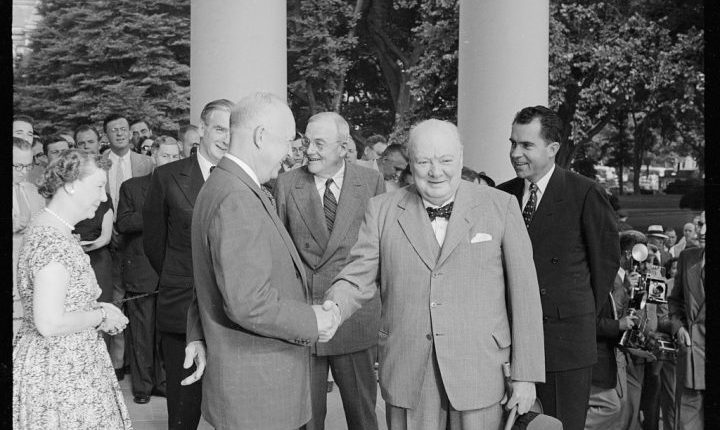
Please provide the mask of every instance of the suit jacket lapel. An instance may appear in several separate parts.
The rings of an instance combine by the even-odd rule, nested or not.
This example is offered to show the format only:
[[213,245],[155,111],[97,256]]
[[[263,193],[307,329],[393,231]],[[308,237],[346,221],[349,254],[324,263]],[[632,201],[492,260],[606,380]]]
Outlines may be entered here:
[[[354,218],[354,214],[360,209],[361,194],[363,189],[363,183],[359,180],[357,171],[352,164],[346,163],[346,168],[336,214],[333,230],[331,234],[325,251],[318,265],[322,265],[328,259],[332,256],[344,237]],[[324,220],[324,211],[322,220]]]
[[308,284],[303,263],[286,229],[280,220],[274,207],[265,194],[248,174],[236,163],[224,157],[218,163],[217,167],[227,171],[238,178],[260,199],[263,206],[273,222],[288,250],[295,265],[296,271],[300,275],[307,300],[312,297],[308,288]]
[[550,221],[559,203],[564,200],[563,191],[565,187],[564,171],[560,168],[556,166],[554,171],[548,183],[544,193],[537,207],[530,224],[528,231],[529,235],[534,239],[541,236],[542,230],[552,223],[544,221]]
[[467,240],[469,227],[471,227],[471,223],[467,216],[469,210],[481,202],[475,202],[471,201],[470,188],[473,185],[461,181],[455,196],[452,213],[448,223],[446,234],[437,264],[439,267],[446,260],[453,251],[463,240]]
[[316,188],[313,175],[307,171],[307,167],[302,167],[302,175],[292,191],[292,197],[304,222],[314,239],[321,247],[325,248],[328,244],[329,236],[325,222],[324,210]]
[[183,168],[175,177],[175,180],[188,201],[191,207],[194,207],[194,203],[201,188],[204,183],[204,179],[199,165],[197,161],[196,154],[187,159]]
[[421,198],[414,185],[407,188],[406,195],[398,204],[399,208],[402,210],[398,217],[398,221],[408,240],[427,267],[432,271],[435,266],[437,258],[440,252],[440,248],[432,228]]

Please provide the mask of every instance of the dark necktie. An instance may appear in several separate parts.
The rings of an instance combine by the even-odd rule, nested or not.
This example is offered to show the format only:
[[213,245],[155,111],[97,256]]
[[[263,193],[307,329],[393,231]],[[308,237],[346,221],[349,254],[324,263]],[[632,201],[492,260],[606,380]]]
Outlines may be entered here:
[[328,232],[331,233],[333,228],[336,213],[337,209],[337,201],[333,193],[331,192],[330,187],[333,182],[332,177],[326,181],[325,193],[324,191],[323,201],[324,211]]
[[530,195],[522,214],[525,222],[526,228],[529,228],[533,215],[536,209],[537,189],[537,185],[531,182],[529,187]]
[[211,166],[209,172],[212,173],[213,171],[216,167],[217,166]]
[[426,207],[426,210],[430,218],[431,222],[436,218],[441,217],[449,220],[453,208],[454,202],[451,202],[446,205],[439,208]]
[[262,191],[263,191],[269,200],[273,208],[275,208],[275,201],[273,196],[269,189],[265,186],[263,186],[265,185],[261,186]]

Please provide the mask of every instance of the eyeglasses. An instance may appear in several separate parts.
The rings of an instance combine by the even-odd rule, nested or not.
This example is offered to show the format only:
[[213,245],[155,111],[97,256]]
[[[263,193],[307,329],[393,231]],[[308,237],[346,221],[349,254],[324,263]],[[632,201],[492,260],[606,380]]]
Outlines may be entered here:
[[13,163],[12,165],[16,171],[21,171],[28,170],[32,169],[33,165],[34,164],[17,164]]
[[320,153],[327,147],[333,143],[341,144],[342,142],[338,141],[334,142],[327,142],[321,139],[317,139],[311,140],[303,136],[303,146],[306,151],[309,149],[311,144],[315,146]]
[[116,128],[111,128],[110,131],[114,133],[124,133],[128,131],[128,128],[124,127],[114,127]]

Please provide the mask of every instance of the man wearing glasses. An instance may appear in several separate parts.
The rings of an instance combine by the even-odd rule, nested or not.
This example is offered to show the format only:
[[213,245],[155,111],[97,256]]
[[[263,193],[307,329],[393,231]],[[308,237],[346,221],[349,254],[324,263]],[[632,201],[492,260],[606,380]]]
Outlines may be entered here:
[[191,224],[194,205],[199,191],[227,150],[229,142],[230,114],[234,105],[230,100],[220,99],[209,103],[202,109],[199,130],[201,139],[198,151],[188,157],[158,167],[154,172],[142,212],[144,251],[159,277],[156,322],[160,334],[162,353],[165,364],[167,387],[168,429],[195,429],[199,423],[202,387],[200,383],[182,387],[179,382],[193,372],[195,368],[183,369],[183,360],[185,355],[187,311],[193,297],[193,267],[191,237]]
[[[124,116],[117,113],[112,113],[105,118],[103,125],[103,130],[107,134],[111,149],[102,155],[111,160],[112,164],[108,172],[108,181],[105,188],[112,200],[114,219],[117,213],[120,186],[124,181],[133,177],[148,175],[154,167],[150,157],[136,153],[130,150],[130,133],[128,121]],[[114,227],[110,249],[112,256],[112,264],[113,300],[123,299],[125,292],[122,283],[120,270],[121,266],[121,257],[123,246],[122,238]],[[124,375],[124,334],[121,333],[112,337],[110,345],[110,356],[118,379],[122,379]]]
[[[352,246],[356,242],[368,200],[372,197],[386,192],[381,174],[372,169],[345,162],[347,146],[351,141],[348,124],[338,113],[324,112],[312,116],[308,122],[305,139],[308,162],[306,166],[281,174],[278,178],[274,191],[279,217],[290,234],[304,264],[314,304],[322,304],[322,298],[329,287],[333,278],[339,273]],[[327,378],[330,369],[340,391],[349,429],[378,429],[375,407],[377,385],[373,367],[375,362],[377,337],[380,318],[380,296],[376,296],[341,327],[329,343],[317,343],[312,347],[311,370],[311,387],[312,417],[306,428],[310,430],[323,429],[326,414]]]
[[[142,212],[147,192],[150,187],[152,173],[144,176],[128,179],[121,185],[116,225],[119,232],[125,236],[126,245],[123,256],[122,273],[123,285],[126,291],[127,314],[130,321],[126,336],[129,353],[132,387],[135,402],[139,404],[149,403],[151,392],[165,393],[165,377],[156,344],[160,343],[156,340],[155,319],[156,296],[146,294],[156,292],[158,277],[143,249],[143,223]],[[180,149],[176,140],[169,136],[161,136],[153,143],[151,151],[156,168],[172,162],[181,159]]]
[[19,328],[19,322],[22,317],[22,308],[16,286],[15,278],[15,270],[17,266],[17,259],[25,230],[33,215],[42,209],[45,205],[44,198],[39,194],[36,186],[27,181],[27,175],[33,167],[33,158],[30,143],[19,137],[13,137],[12,163],[13,169],[13,199],[12,210],[13,234],[13,336]]

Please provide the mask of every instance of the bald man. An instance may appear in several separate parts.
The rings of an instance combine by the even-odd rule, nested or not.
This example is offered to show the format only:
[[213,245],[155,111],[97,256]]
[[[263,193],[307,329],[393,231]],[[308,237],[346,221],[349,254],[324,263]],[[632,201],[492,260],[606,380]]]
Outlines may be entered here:
[[505,391],[501,365],[512,357],[512,395],[507,406],[517,405],[520,413],[527,412],[535,399],[535,382],[544,382],[541,306],[535,271],[532,265],[532,247],[517,204],[512,196],[488,187],[461,181],[463,147],[455,125],[446,121],[428,120],[413,126],[409,136],[410,167],[416,184],[371,198],[355,245],[348,256],[347,265],[337,276],[326,298],[338,304],[343,322],[376,294],[378,280],[382,308],[379,335],[380,388],[385,402],[389,429],[445,429],[447,424],[450,429],[498,429],[502,418],[501,400]]
[[303,264],[285,228],[277,215],[272,198],[261,185],[277,175],[282,159],[287,156],[296,134],[294,118],[288,106],[276,96],[266,93],[258,93],[239,100],[230,114],[231,137],[227,151],[198,194],[193,213],[191,232],[195,297],[188,311],[186,369],[195,360],[198,369],[183,381],[184,385],[194,383],[204,372],[202,411],[203,417],[218,430],[253,429],[296,429],[307,423],[311,417],[310,396],[310,346],[317,341],[327,341],[339,322],[337,307],[324,309],[319,305],[313,306]]

